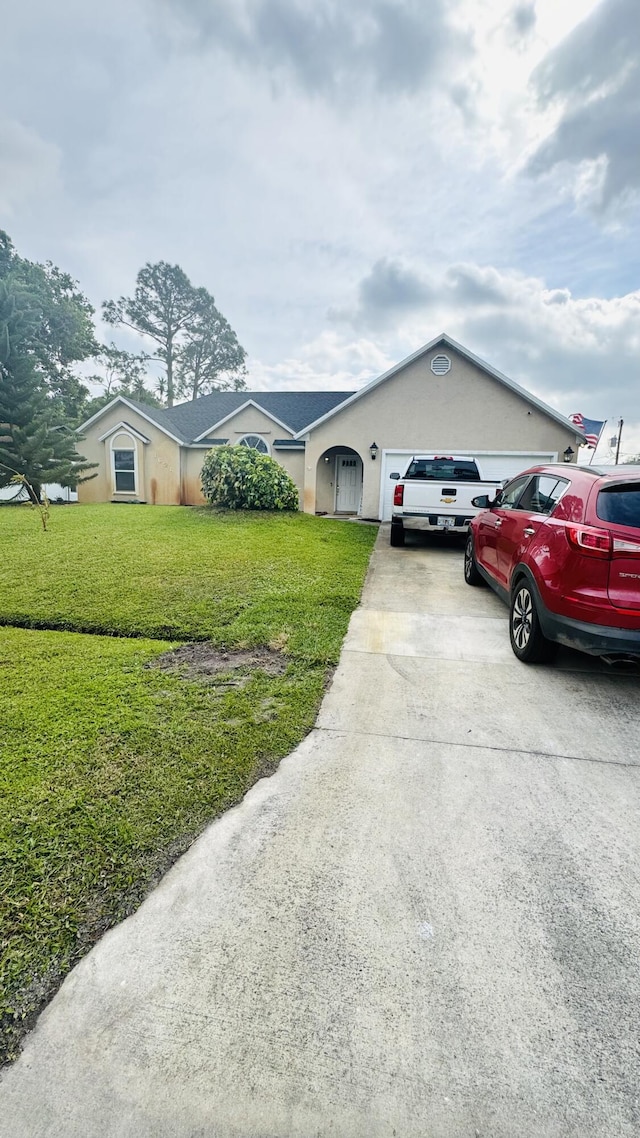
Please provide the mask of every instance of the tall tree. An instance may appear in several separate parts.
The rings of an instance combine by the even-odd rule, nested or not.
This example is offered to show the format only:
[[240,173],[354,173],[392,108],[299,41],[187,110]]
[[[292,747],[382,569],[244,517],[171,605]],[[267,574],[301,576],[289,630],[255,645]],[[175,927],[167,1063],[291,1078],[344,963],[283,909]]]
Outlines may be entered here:
[[38,306],[24,284],[8,277],[0,281],[0,486],[7,486],[17,474],[24,476],[30,485],[29,493],[36,502],[40,500],[42,483],[57,482],[66,487],[74,488],[88,477],[87,472],[93,467],[76,450],[77,437],[71,428],[62,421],[56,399],[51,397],[40,373],[40,363],[32,345],[40,334],[38,326]]
[[177,371],[177,391],[181,396],[194,400],[215,390],[246,390],[246,353],[240,344],[234,331],[216,307],[213,298],[209,298],[202,311],[186,331],[184,343],[179,352]]
[[93,309],[71,276],[49,262],[43,265],[31,262],[19,256],[7,234],[0,230],[0,280],[21,294],[20,304],[28,319],[15,350],[28,354],[39,378],[56,404],[56,412],[62,421],[72,425],[80,421],[84,404],[89,392],[74,373],[74,364],[95,354],[98,349],[93,328]]
[[180,266],[161,261],[155,264],[148,263],[138,272],[134,297],[125,297],[103,303],[104,320],[114,327],[125,326],[152,340],[157,346],[155,358],[163,364],[164,372],[159,385],[169,407],[173,406],[177,390],[177,370],[180,365],[180,390],[184,388],[184,374],[192,374],[195,366],[193,360],[189,365],[183,354],[202,338],[207,327],[211,338],[215,337],[215,320],[227,323],[215,307],[213,297],[203,288],[195,288]]

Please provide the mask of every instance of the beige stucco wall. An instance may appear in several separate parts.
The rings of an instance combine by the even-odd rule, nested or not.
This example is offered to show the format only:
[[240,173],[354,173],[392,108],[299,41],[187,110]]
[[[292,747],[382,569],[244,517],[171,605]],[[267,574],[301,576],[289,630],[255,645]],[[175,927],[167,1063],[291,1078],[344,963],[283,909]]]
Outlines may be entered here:
[[201,491],[200,474],[204,458],[208,452],[208,448],[192,448],[182,447],[182,504],[187,505],[205,505],[205,499]]
[[[552,451],[561,456],[567,446],[575,447],[575,432],[565,428],[447,346],[438,348],[415,361],[315,429],[306,440],[304,508],[308,513],[327,508],[326,465],[319,460],[329,448],[354,449],[363,460],[363,487],[362,516],[378,517],[382,463],[370,460],[369,447],[374,440],[380,449],[410,449],[472,454],[476,451]],[[431,358],[445,351],[453,365],[445,376],[435,376],[430,368]]]
[[[79,502],[84,503],[94,502],[139,500],[158,504],[180,504],[180,447],[154,425],[127,406],[116,404],[84,431],[85,438],[78,444],[78,450],[90,462],[99,463],[97,477],[79,485],[78,490]],[[113,442],[119,440],[122,448],[130,445],[122,436],[126,428],[100,442],[100,437],[123,421],[150,440],[147,444],[134,437],[138,482],[136,493],[115,493],[112,474],[111,451]]]
[[[298,487],[301,499],[304,480],[304,454],[300,452],[289,452],[275,449],[273,445],[275,439],[290,439],[294,436],[289,429],[278,424],[258,408],[248,406],[221,424],[213,424],[210,433],[212,437],[227,439],[229,445],[236,445],[244,435],[256,434],[263,438],[268,447],[270,456],[288,472]],[[200,473],[207,449],[199,447],[183,448],[183,504],[198,505],[204,503],[200,483]]]
[[214,437],[220,437],[227,438],[229,445],[235,445],[244,434],[256,434],[263,437],[269,448],[269,452],[273,458],[272,449],[273,439],[287,439],[292,438],[292,433],[285,427],[278,424],[260,409],[252,406],[243,409],[220,425],[214,425],[210,433]]
[[[304,486],[305,464],[305,455],[303,451],[291,451],[273,450],[272,457],[288,472],[298,489],[299,493],[300,505],[302,500]],[[277,437],[287,437],[283,434]]]
[[[155,426],[124,405],[115,405],[86,430],[84,439],[77,447],[88,461],[99,463],[98,476],[79,486],[79,502],[125,501],[139,500],[157,504],[202,505],[205,500],[201,492],[200,471],[208,448],[179,446]],[[277,424],[257,408],[248,408],[213,430],[213,437],[228,438],[229,444],[236,444],[244,434],[257,434],[265,439],[272,457],[286,469],[298,487],[301,499],[304,480],[304,453],[281,451],[273,449],[273,439],[292,439],[292,432]],[[114,443],[125,450],[134,445],[136,452],[137,489],[135,493],[116,493],[114,489],[111,454]],[[132,441],[123,436],[124,428],[100,442],[99,438],[121,422],[125,422],[151,441],[146,444],[132,436]]]

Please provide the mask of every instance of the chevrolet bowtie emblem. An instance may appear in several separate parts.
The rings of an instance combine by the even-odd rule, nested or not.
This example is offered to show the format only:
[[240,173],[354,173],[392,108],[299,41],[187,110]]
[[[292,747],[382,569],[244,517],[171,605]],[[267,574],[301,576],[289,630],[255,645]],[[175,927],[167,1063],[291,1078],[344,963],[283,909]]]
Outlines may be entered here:
[[448,504],[454,503],[456,499],[452,497],[443,497],[442,499],[441,497],[441,502]]

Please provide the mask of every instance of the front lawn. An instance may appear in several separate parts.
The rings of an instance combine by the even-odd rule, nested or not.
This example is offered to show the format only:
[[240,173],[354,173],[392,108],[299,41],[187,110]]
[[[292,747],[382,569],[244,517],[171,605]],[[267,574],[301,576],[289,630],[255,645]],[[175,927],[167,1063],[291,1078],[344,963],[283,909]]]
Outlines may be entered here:
[[[42,533],[31,510],[0,509],[0,547],[3,553],[0,648],[0,1059],[14,1055],[22,1032],[77,958],[111,925],[134,909],[151,885],[210,819],[240,799],[259,775],[269,773],[312,727],[331,663],[336,661],[350,612],[357,603],[376,529],[296,515],[231,515],[175,508],[102,506],[53,509],[49,532]],[[220,647],[217,672],[209,673],[169,659],[169,670],[147,666],[183,641],[206,640]],[[234,649],[268,646],[271,653],[247,652],[234,669]],[[85,634],[90,628],[111,632],[111,636]],[[44,625],[80,631],[41,631]],[[173,640],[157,639],[161,629]]]
[[3,563],[0,596],[0,624],[170,639],[212,639],[218,643],[267,643],[276,639],[297,657],[314,661],[335,662],[349,615],[357,601],[375,534],[376,528],[296,514],[216,513],[208,509],[108,505],[53,508],[48,533],[39,529],[36,515],[30,509],[0,508],[0,545]]

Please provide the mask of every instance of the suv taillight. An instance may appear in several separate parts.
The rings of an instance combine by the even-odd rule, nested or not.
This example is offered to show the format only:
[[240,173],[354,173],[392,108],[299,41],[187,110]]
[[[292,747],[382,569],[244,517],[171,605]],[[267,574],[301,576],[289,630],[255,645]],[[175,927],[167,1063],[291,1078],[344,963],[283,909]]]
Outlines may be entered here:
[[393,502],[394,506],[402,506],[403,504],[404,485],[400,483],[394,488],[394,495]]
[[577,549],[582,553],[601,559],[611,559],[613,543],[610,531],[599,528],[568,524],[565,531],[570,545]]
[[613,554],[620,553],[626,556],[640,556],[640,543],[627,541],[622,539],[614,538],[613,541]]

